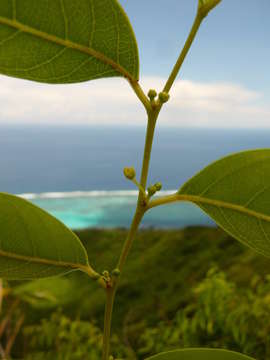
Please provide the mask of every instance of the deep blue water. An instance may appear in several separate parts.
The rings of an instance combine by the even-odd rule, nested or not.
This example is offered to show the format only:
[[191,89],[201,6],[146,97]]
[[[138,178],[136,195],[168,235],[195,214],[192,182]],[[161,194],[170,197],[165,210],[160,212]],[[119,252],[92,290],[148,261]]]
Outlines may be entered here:
[[[134,127],[118,128],[102,127],[96,128],[89,127],[1,126],[0,131],[0,191],[18,194],[30,193],[29,199],[52,213],[74,229],[91,226],[108,227],[129,225],[136,199],[131,193],[101,193],[96,191],[134,190],[133,185],[126,181],[122,174],[123,166],[134,166],[139,171],[144,141],[144,129]],[[248,149],[269,147],[270,143],[270,130],[223,130],[189,129],[170,129],[161,127],[157,130],[150,169],[150,182],[162,181],[165,190],[177,189],[187,179],[212,161],[233,152]],[[144,222],[145,226],[180,227],[193,224],[209,224],[210,220],[192,205],[180,204],[157,209],[148,214]],[[79,194],[69,194],[80,190]],[[62,194],[43,194],[57,192]]]

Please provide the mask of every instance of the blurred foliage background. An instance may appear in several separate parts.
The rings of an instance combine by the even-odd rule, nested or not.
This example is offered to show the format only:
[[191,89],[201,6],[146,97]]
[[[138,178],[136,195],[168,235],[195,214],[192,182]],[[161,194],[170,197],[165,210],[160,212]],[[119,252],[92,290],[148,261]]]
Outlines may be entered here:
[[[140,360],[157,352],[184,347],[213,347],[226,348],[244,353],[260,360],[270,360],[270,260],[254,253],[216,228],[191,227],[183,230],[141,230],[132,251],[120,284],[114,314],[112,348],[114,356],[118,359]],[[88,359],[97,360],[101,359],[104,300],[104,292],[84,274],[73,272],[67,276],[27,282],[2,282],[2,305],[0,325],[0,358],[10,359],[43,360],[47,359],[66,360]],[[100,272],[113,269],[126,234],[126,229],[115,230],[86,230],[77,233],[87,249],[92,265]]]

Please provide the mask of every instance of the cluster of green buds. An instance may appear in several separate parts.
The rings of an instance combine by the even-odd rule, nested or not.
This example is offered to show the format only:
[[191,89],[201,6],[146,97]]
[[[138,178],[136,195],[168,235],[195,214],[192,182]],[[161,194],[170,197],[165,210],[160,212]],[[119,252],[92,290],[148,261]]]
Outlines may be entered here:
[[163,104],[169,101],[170,97],[170,96],[169,94],[165,92],[161,92],[160,94],[159,92],[159,100],[161,104]]
[[162,184],[159,182],[153,185],[150,185],[147,190],[148,194],[148,197],[152,197],[154,194],[162,189]]
[[151,102],[153,102],[157,96],[157,94],[156,90],[152,89],[150,89],[148,93],[148,96]]
[[156,99],[157,95],[158,95],[159,102],[162,104],[166,103],[169,100],[170,96],[169,94],[163,91],[158,94],[157,93],[156,90],[152,89],[150,89],[148,93],[148,96],[150,100],[152,105],[156,105],[157,104]]
[[111,277],[109,271],[105,270],[102,272],[102,274],[103,278],[106,283],[109,283],[111,279]]
[[113,285],[114,281],[115,281],[119,278],[120,274],[120,270],[117,268],[110,272],[106,270],[102,272],[102,277],[106,284],[107,289],[108,288],[111,288]]

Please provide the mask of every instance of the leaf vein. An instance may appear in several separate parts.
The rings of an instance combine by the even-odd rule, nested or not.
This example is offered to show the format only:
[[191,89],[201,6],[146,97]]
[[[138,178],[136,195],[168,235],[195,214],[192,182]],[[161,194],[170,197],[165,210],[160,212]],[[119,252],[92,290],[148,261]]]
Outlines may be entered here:
[[244,207],[247,207],[258,198],[258,196],[262,195],[264,192],[270,188],[270,184],[269,186],[264,186],[264,188],[260,190],[257,191],[244,205]]
[[92,47],[95,33],[96,25],[95,17],[95,13],[94,2],[91,0],[89,0],[91,12],[92,28],[91,33],[90,31],[89,47]]
[[50,42],[72,49],[91,56],[104,63],[112,67],[115,71],[128,79],[133,82],[137,81],[125,68],[118,64],[116,62],[109,58],[104,54],[92,48],[67,40],[61,38],[51,34],[49,34],[21,23],[17,21],[4,18],[0,16],[0,24],[8,26],[22,31],[23,32]]
[[19,33],[22,33],[20,32],[22,31],[18,30],[6,38],[0,41],[0,46],[1,46],[6,43],[6,42],[11,40],[15,38]]
[[221,200],[212,199],[194,195],[182,194],[178,194],[180,195],[177,195],[176,199],[184,201],[189,201],[195,203],[199,203],[211,205],[227,209],[238,211],[238,212],[253,216],[253,217],[264,220],[268,222],[270,222],[270,216],[268,215],[263,214],[245,207],[241,205],[225,202]]
[[69,32],[68,27],[69,29],[68,18],[66,14],[64,2],[64,0],[59,0],[60,2],[61,9],[64,21],[65,27],[65,39],[68,40],[68,36]]

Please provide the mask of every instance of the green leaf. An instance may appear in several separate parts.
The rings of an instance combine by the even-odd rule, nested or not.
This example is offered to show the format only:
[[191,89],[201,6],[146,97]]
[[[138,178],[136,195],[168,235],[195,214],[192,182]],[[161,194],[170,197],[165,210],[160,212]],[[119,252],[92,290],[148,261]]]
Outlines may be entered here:
[[164,353],[151,357],[145,360],[255,360],[249,357],[238,353],[225,350],[213,349],[185,349],[181,350],[178,350]]
[[10,76],[48,83],[73,83],[106,77],[123,76],[133,81],[138,80],[139,65],[137,44],[132,28],[126,15],[117,0],[19,0],[0,0],[0,73]]
[[266,256],[270,256],[270,149],[257,150],[241,152],[224,158],[212,164],[204,169],[185,184],[179,191],[179,200],[186,200],[195,203],[217,222],[224,230],[244,244]]
[[32,307],[38,309],[42,309],[46,310],[64,306],[71,303],[77,296],[77,301],[79,301],[79,297],[81,294],[79,287],[76,288],[76,283],[71,279],[67,277],[53,277],[55,278],[43,279],[39,279],[32,281],[24,282],[16,287],[12,287],[11,292],[14,296],[28,303]]
[[52,216],[29,202],[18,197],[8,194],[0,193],[0,277],[7,279],[19,279],[17,280],[40,278],[64,274],[74,270],[81,270],[87,272],[90,276],[95,274],[89,265],[86,251],[77,236],[63,224]]

